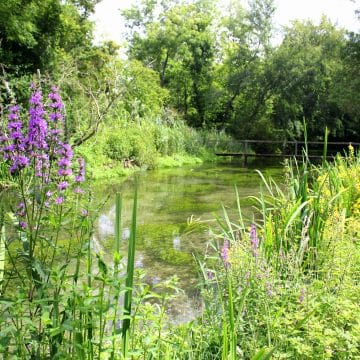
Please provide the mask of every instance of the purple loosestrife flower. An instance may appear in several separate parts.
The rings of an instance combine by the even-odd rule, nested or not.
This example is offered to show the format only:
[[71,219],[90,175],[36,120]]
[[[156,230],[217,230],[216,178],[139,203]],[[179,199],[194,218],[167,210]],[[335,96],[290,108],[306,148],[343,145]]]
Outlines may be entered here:
[[9,145],[3,147],[2,150],[4,159],[10,161],[10,173],[15,173],[28,166],[30,162],[28,157],[25,151],[26,145],[26,141],[24,136],[22,132],[22,128],[23,124],[20,118],[19,114],[20,108],[16,105],[9,108],[8,123],[7,127],[9,132],[9,137],[3,136],[3,142],[5,142]]
[[212,280],[215,278],[214,272],[210,270],[207,270],[206,274],[207,278],[207,280],[211,281]]
[[64,176],[64,177],[72,175],[71,162],[73,155],[73,153],[70,145],[65,143],[60,143],[60,147],[57,151],[58,155],[62,156],[58,161],[58,167],[59,165],[58,174],[60,176]]
[[227,269],[230,265],[229,256],[229,242],[226,238],[226,240],[224,240],[223,246],[221,252],[221,257],[224,263],[224,265]]
[[27,223],[25,221],[21,221],[19,224],[20,228],[24,230],[27,228]]
[[40,177],[44,177],[45,181],[46,183],[48,178],[47,170],[48,170],[50,166],[49,155],[45,153],[41,154],[38,154],[35,158],[35,176]]
[[84,190],[78,187],[77,187],[76,188],[75,187],[73,191],[76,195],[77,194],[81,195],[84,194]]
[[58,205],[63,203],[64,202],[64,198],[62,197],[57,197],[55,200],[55,204],[59,204]]
[[47,135],[47,123],[45,119],[46,114],[43,108],[42,99],[42,95],[40,90],[35,90],[30,99],[29,119],[28,134],[27,140],[29,148],[35,152],[38,150],[44,150],[48,149],[48,145],[46,141]]
[[69,187],[69,183],[67,181],[64,181],[60,182],[57,186],[58,190],[62,191],[63,190],[67,189]]
[[26,214],[25,204],[22,202],[20,203],[19,203],[17,207],[16,216],[20,217],[24,217]]
[[[64,107],[61,98],[59,94],[59,90],[56,86],[52,86],[51,91],[48,96],[48,97],[51,101],[52,102],[48,105],[55,111],[61,111]],[[59,119],[58,117],[55,118]],[[61,118],[62,120],[62,117]]]
[[83,158],[78,158],[79,167],[79,171],[77,176],[75,178],[75,182],[84,182],[85,180],[85,162]]
[[49,143],[55,144],[55,145],[59,143],[60,139],[59,139],[63,132],[61,129],[61,126],[63,122],[63,116],[62,111],[64,107],[60,96],[58,92],[58,88],[55,86],[53,86],[51,91],[48,96],[51,101],[49,105],[51,112],[49,113],[49,117],[50,121],[49,126],[51,128],[49,132]]
[[300,290],[300,294],[298,300],[298,301],[300,304],[303,303],[303,302],[305,298],[306,293],[305,288],[301,288]]
[[13,174],[29,165],[29,160],[26,156],[20,155],[15,155],[15,153],[12,160],[12,164],[10,167],[10,173]]
[[275,293],[271,284],[270,283],[266,283],[266,286],[267,294],[269,297],[273,297],[275,294]]
[[259,240],[257,236],[256,228],[254,224],[251,224],[250,229],[250,237],[251,249],[254,256],[255,257],[259,256],[258,255]]
[[80,215],[83,217],[87,217],[88,215],[88,211],[85,209],[81,209],[80,211]]

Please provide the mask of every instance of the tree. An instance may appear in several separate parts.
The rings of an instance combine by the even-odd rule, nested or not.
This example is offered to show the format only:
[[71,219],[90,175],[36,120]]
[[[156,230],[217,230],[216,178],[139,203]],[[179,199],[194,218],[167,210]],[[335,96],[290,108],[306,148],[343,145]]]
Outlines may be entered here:
[[217,112],[214,116],[222,127],[229,127],[236,136],[249,136],[249,130],[254,129],[254,124],[261,119],[267,110],[267,99],[269,91],[265,78],[266,64],[266,57],[271,51],[270,41],[272,29],[272,16],[275,8],[272,0],[260,1],[250,1],[248,11],[238,3],[231,3],[229,14],[223,20],[222,42],[223,58],[222,64],[218,68],[218,78],[223,89],[217,108]]
[[158,73],[161,86],[169,89],[171,102],[179,111],[183,112],[185,117],[192,125],[201,126],[206,122],[206,108],[205,101],[206,95],[211,85],[212,62],[214,57],[214,46],[215,40],[211,29],[213,18],[213,1],[207,0],[199,0],[189,3],[174,1],[169,2],[144,0],[136,7],[131,8],[123,13],[129,28],[129,57],[140,61],[146,66],[151,68]]
[[331,98],[339,107],[343,113],[344,133],[345,136],[351,139],[360,138],[360,103],[358,94],[360,86],[360,34],[354,33],[349,33],[347,37],[346,43],[341,53],[342,67],[335,79],[333,90],[331,94]]
[[292,137],[301,136],[301,125],[305,117],[309,136],[314,138],[323,136],[326,126],[330,129],[333,136],[341,137],[343,133],[342,113],[330,94],[334,86],[335,78],[341,68],[341,52],[344,45],[344,31],[338,29],[329,21],[324,16],[318,26],[309,21],[303,22],[295,21],[291,27],[286,28],[284,40],[272,57],[272,63],[273,101],[274,106],[273,117],[274,124],[288,133]]
[[35,73],[38,69],[42,72],[51,71],[58,56],[64,53],[69,53],[73,56],[79,52],[79,48],[90,48],[92,37],[92,24],[87,18],[98,0],[63,1],[59,0],[14,0],[0,2],[0,40],[1,44],[0,61],[6,68],[8,74],[21,75],[31,73]]

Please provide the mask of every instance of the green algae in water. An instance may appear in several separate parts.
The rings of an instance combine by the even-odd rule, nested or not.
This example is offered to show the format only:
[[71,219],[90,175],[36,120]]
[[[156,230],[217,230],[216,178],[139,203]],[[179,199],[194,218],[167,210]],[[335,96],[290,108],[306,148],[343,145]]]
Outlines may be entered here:
[[[195,260],[193,258],[193,253],[201,254],[205,253],[206,243],[212,240],[206,230],[210,224],[214,228],[216,222],[211,222],[215,213],[222,217],[221,204],[225,206],[232,220],[236,222],[238,218],[234,186],[236,184],[240,197],[240,201],[244,216],[249,222],[254,220],[253,200],[248,197],[259,194],[261,179],[254,169],[259,169],[268,176],[278,177],[282,172],[281,168],[267,168],[258,163],[245,168],[240,164],[227,163],[218,165],[210,164],[173,169],[149,171],[140,173],[138,177],[139,187],[139,202],[138,217],[137,246],[142,262],[142,267],[147,270],[149,277],[159,277],[161,282],[172,275],[179,275],[181,285],[188,292],[192,292],[197,281]],[[105,187],[109,192],[98,190],[102,197],[119,191],[123,194],[124,204],[124,228],[130,220],[126,219],[132,200],[134,182],[131,178],[124,182]],[[193,215],[196,219],[200,218],[204,223],[190,235],[186,233],[187,219]],[[110,206],[106,216],[111,220],[114,216]],[[99,241],[102,245],[105,241],[99,237]],[[175,243],[180,240],[180,245]],[[124,251],[126,245],[124,240]]]
[[153,239],[157,239],[162,240],[168,238],[170,238],[175,235],[179,235],[180,228],[182,224],[177,224],[155,223],[144,224],[138,225],[137,230],[137,236],[139,245],[146,243],[146,238]]
[[[186,233],[189,226],[187,223],[175,224],[153,223],[151,224],[146,224],[138,226],[138,232],[137,243],[139,250],[145,250],[148,254],[152,254],[157,261],[161,261],[165,263],[175,265],[175,266],[182,265],[193,266],[193,257],[191,253],[193,249],[186,244],[190,241]],[[203,226],[201,224],[197,225],[193,225],[191,231],[196,233],[203,230]],[[174,243],[180,243],[180,241],[185,245],[184,250],[176,249]]]
[[194,214],[201,212],[201,213],[206,212],[210,212],[218,210],[222,205],[217,202],[208,202],[206,203],[198,201],[198,197],[183,197],[181,198],[175,198],[171,199],[160,209],[160,213],[188,213],[189,215]]

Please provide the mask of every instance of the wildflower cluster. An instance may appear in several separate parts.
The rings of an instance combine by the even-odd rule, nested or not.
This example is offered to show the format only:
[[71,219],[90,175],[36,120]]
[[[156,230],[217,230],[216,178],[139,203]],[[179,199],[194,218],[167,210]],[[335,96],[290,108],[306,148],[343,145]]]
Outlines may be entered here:
[[[19,178],[20,182],[32,179],[34,192],[36,191],[36,203],[48,208],[53,204],[62,204],[65,200],[66,191],[70,188],[71,183],[79,183],[85,180],[84,170],[85,166],[83,159],[78,159],[79,172],[73,178],[73,151],[70,144],[65,141],[63,131],[64,125],[63,104],[57,87],[53,86],[45,102],[40,88],[32,84],[32,94],[29,101],[29,110],[27,116],[21,116],[21,109],[17,104],[9,107],[7,124],[0,133],[0,154],[8,165],[10,174]],[[28,225],[25,221],[27,202],[34,201],[30,199],[22,199],[18,206],[19,228],[26,229]],[[81,189],[77,187],[74,192],[81,193]]]

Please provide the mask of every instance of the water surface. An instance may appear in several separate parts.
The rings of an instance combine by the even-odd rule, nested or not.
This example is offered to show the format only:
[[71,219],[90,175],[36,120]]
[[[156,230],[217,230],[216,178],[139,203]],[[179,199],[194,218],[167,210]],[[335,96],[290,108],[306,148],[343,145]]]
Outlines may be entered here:
[[[254,162],[246,167],[240,162],[228,162],[220,164],[208,164],[197,166],[157,170],[138,173],[124,182],[118,181],[106,185],[96,184],[95,189],[96,198],[101,199],[109,195],[111,200],[105,206],[99,218],[94,240],[94,246],[96,250],[102,250],[108,255],[110,260],[113,247],[115,208],[114,204],[115,192],[121,192],[123,200],[123,251],[125,252],[128,238],[135,182],[138,182],[137,240],[136,247],[136,267],[145,269],[147,274],[146,279],[151,284],[160,283],[175,275],[179,278],[179,286],[185,290],[184,298],[178,308],[179,314],[182,318],[191,318],[194,306],[191,299],[196,296],[196,285],[198,281],[198,275],[194,259],[194,254],[203,255],[210,238],[208,227],[215,228],[214,214],[222,215],[222,204],[232,216],[236,218],[236,203],[234,187],[236,185],[239,193],[244,214],[249,220],[254,216],[248,196],[253,195],[258,195],[260,187],[260,178],[255,169],[259,169],[267,176],[278,177],[281,173],[281,166],[277,164]],[[184,234],[187,222],[192,218],[204,224],[191,234]]]

